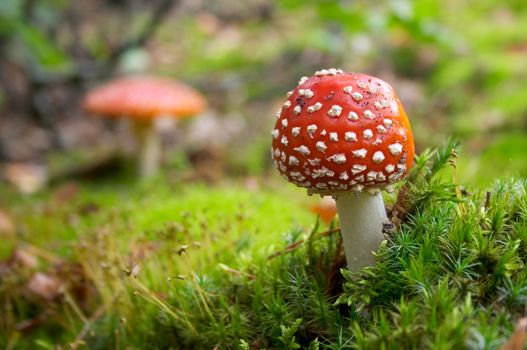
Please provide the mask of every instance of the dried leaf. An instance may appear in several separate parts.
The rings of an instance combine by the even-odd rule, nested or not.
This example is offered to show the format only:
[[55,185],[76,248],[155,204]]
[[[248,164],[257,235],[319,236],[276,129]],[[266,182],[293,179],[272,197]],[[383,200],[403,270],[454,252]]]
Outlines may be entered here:
[[325,196],[315,204],[311,205],[309,208],[310,211],[315,214],[320,216],[320,219],[327,224],[329,224],[337,214],[337,209],[335,200],[329,196]]
[[53,194],[53,202],[57,203],[58,204],[65,204],[69,203],[77,197],[79,192],[79,187],[76,183],[70,182],[61,186],[57,189],[55,191]]
[[19,248],[14,250],[9,259],[9,265],[12,267],[16,267],[27,268],[31,269],[37,267],[38,263],[38,258],[26,250]]
[[10,163],[4,167],[4,176],[6,180],[14,186],[21,192],[25,194],[32,194],[44,187],[47,182],[48,178],[46,167],[41,165],[28,163]]
[[0,208],[0,236],[13,236],[15,232],[15,226],[11,217],[8,213]]
[[32,294],[45,300],[51,301],[56,299],[60,296],[61,292],[61,284],[57,279],[46,274],[41,272],[36,272],[30,280],[27,285],[27,290]]
[[525,348],[527,337],[527,316],[519,320],[517,324],[516,329],[507,342],[502,345],[501,350],[522,350]]

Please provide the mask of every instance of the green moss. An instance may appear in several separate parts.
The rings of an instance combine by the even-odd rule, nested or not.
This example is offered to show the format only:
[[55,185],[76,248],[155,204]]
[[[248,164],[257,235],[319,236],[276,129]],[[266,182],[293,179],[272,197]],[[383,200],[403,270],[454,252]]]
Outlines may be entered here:
[[465,182],[481,186],[489,186],[496,178],[519,177],[527,177],[527,157],[524,151],[527,147],[527,139],[524,134],[516,132],[514,133],[500,135],[492,139],[489,145],[484,148],[479,157],[468,159],[465,158],[460,160],[460,170],[465,176]]
[[[51,213],[35,215],[49,199],[44,194],[34,209],[23,202],[18,203],[16,215],[24,208],[34,215],[27,223],[27,232],[38,233],[24,238],[49,251],[58,243],[49,235],[57,229],[61,238],[69,239],[60,258],[65,265],[73,264],[91,291],[84,299],[73,293],[72,275],[66,278],[70,300],[66,298],[53,303],[53,314],[33,332],[21,335],[15,331],[15,324],[49,311],[50,303],[23,297],[25,281],[30,274],[6,275],[0,288],[4,315],[0,343],[32,348],[71,343],[85,326],[90,330],[82,340],[90,350],[129,346],[144,349],[173,348],[287,348],[331,349],[430,348],[497,348],[508,338],[518,318],[522,316],[527,295],[525,264],[527,260],[527,182],[518,180],[499,181],[487,191],[465,193],[456,182],[456,159],[452,157],[455,144],[449,143],[440,150],[426,151],[418,157],[407,182],[399,189],[391,219],[397,224],[378,251],[376,264],[353,276],[345,269],[339,233],[331,227],[306,227],[312,219],[299,204],[304,195],[287,187],[276,191],[250,192],[238,186],[213,188],[197,185],[185,188],[168,186],[159,180],[140,184],[139,189],[131,190],[124,184],[116,188],[104,188],[98,192],[83,186],[77,198],[66,207],[57,206]],[[62,219],[87,203],[92,203],[100,208],[90,215],[80,216],[73,226]],[[287,198],[299,198],[297,204],[285,201],[279,193],[287,193]],[[51,274],[55,269],[48,264],[40,267]]]

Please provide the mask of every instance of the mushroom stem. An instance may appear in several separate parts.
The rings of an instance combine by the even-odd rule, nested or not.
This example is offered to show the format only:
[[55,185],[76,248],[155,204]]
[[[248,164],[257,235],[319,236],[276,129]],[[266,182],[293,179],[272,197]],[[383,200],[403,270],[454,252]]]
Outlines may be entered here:
[[351,272],[358,272],[364,267],[374,264],[374,257],[373,252],[377,251],[384,236],[382,232],[383,224],[389,221],[387,217],[382,195],[379,193],[372,195],[366,192],[352,192],[339,195],[336,199],[341,231],[348,268]]
[[154,123],[150,121],[135,120],[133,127],[139,149],[139,167],[138,171],[141,177],[148,177],[157,173],[159,169],[161,160],[161,141]]

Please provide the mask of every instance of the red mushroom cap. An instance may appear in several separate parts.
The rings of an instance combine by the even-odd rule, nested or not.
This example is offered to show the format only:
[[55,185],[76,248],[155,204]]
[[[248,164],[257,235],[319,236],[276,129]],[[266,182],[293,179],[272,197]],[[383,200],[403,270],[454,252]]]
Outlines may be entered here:
[[88,112],[100,115],[114,117],[127,117],[149,119],[160,116],[183,117],[198,114],[204,110],[206,103],[202,95],[190,87],[178,82],[163,78],[144,76],[134,76],[115,80],[95,89],[86,95],[84,99],[84,107]]
[[369,190],[374,191],[384,188],[405,177],[413,162],[414,152],[414,144],[409,122],[404,110],[392,87],[381,79],[358,73],[349,73],[336,69],[318,71],[313,77],[301,79],[298,86],[288,94],[288,98],[279,112],[275,128],[272,132],[273,140],[272,154],[276,165],[282,175],[297,186],[304,187],[311,193],[330,194],[334,195],[340,192]]

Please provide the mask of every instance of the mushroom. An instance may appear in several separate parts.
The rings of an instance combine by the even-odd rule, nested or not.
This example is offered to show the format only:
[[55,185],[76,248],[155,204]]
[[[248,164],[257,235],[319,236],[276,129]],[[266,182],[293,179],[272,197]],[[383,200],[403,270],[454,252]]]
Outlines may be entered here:
[[332,220],[333,220],[337,213],[336,203],[334,199],[330,196],[323,196],[318,202],[313,204],[309,206],[309,210],[313,213],[319,216],[320,219],[326,224],[330,224]]
[[373,251],[377,250],[383,238],[383,223],[389,223],[380,190],[392,191],[392,184],[404,178],[413,162],[414,144],[409,122],[400,101],[391,86],[382,80],[365,74],[350,73],[334,68],[316,72],[314,76],[302,78],[296,88],[287,94],[287,99],[278,113],[275,127],[272,133],[272,156],[276,166],[283,177],[294,184],[307,189],[309,194],[332,195],[336,200],[345,252],[349,270],[356,272],[374,262]]
[[206,101],[200,93],[182,83],[163,78],[147,76],[133,76],[115,80],[93,90],[86,95],[83,102],[85,110],[91,113],[103,116],[129,118],[133,124],[133,131],[140,148],[139,172],[143,176],[148,176],[154,174],[158,171],[161,157],[161,143],[155,127],[155,120],[162,117],[177,118],[187,117],[201,113],[205,109]]

